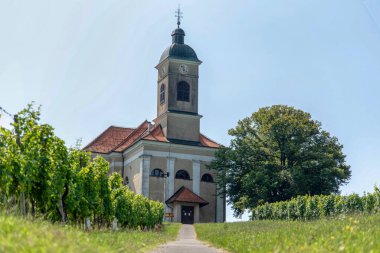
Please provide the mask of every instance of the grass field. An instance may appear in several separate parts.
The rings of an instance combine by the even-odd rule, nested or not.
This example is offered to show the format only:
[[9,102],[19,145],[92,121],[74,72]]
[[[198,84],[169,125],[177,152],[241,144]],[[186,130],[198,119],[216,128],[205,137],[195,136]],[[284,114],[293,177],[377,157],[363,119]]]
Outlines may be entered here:
[[373,215],[369,216],[356,216],[337,219],[312,221],[307,222],[289,221],[257,221],[219,224],[199,224],[195,225],[198,238],[208,242],[220,248],[224,248],[230,252],[266,252],[327,252],[380,252],[380,215]]
[[179,229],[179,224],[171,224],[165,225],[163,230],[159,232],[119,231],[121,232],[101,231],[84,232],[80,229],[68,226],[65,227],[57,225],[53,225],[47,222],[39,221],[31,221],[16,217],[0,215],[0,253],[7,252],[8,253],[17,252],[44,252],[48,253],[52,252],[56,253],[65,252],[144,252],[159,244],[163,243],[169,240],[175,240]]

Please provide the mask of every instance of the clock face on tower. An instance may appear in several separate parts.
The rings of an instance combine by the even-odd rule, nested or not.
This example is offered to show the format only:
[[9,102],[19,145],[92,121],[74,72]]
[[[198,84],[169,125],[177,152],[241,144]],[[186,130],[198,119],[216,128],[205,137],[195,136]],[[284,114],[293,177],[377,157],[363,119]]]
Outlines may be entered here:
[[185,64],[180,64],[179,67],[179,72],[182,74],[187,74],[189,70],[187,65]]

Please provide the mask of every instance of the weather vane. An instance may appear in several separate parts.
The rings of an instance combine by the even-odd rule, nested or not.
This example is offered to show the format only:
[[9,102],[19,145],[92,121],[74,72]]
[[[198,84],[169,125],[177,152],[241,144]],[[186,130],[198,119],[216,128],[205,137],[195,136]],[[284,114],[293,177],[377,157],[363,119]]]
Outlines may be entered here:
[[179,29],[179,27],[181,22],[180,22],[183,17],[182,14],[183,14],[180,10],[180,6],[178,6],[178,9],[177,9],[175,17],[177,18],[177,23]]

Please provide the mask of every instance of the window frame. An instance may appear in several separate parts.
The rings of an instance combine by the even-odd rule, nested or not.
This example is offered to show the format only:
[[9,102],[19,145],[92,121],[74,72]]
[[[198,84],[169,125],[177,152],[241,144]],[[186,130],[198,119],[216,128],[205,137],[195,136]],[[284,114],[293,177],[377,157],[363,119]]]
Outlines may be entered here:
[[190,84],[184,81],[181,81],[177,83],[177,101],[190,102]]
[[165,100],[166,86],[163,82],[160,87],[160,103],[161,105],[164,104],[166,99]]
[[[214,183],[214,179],[212,175],[208,173],[204,173],[206,174],[203,174],[201,178],[201,182],[212,183]],[[206,176],[209,176],[211,179],[211,181],[207,180],[204,180],[205,175]]]
[[[155,168],[151,171],[150,176],[153,177],[164,177],[164,173],[162,169],[158,168]],[[159,171],[158,173],[160,174],[157,174],[156,172]]]
[[[191,180],[190,175],[186,170],[181,169],[177,171],[175,175],[175,179],[190,180]],[[185,175],[184,177],[180,177],[178,176],[180,172],[181,174]]]

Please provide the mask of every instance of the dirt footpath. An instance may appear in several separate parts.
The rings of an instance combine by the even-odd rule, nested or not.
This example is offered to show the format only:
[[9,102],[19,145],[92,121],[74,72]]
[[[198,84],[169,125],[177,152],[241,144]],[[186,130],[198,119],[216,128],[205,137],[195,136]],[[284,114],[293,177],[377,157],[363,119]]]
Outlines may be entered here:
[[225,253],[227,252],[210,246],[196,239],[196,234],[193,225],[188,225],[182,224],[179,234],[176,241],[171,242],[162,245],[150,253],[207,253]]

